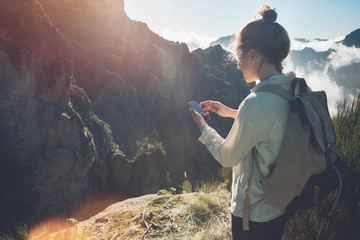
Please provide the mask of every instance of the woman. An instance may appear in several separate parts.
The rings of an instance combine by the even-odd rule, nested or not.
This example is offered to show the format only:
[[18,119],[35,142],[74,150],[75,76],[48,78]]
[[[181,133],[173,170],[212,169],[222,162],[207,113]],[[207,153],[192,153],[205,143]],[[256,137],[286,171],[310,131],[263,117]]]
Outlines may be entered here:
[[[200,104],[205,106],[205,110],[213,112],[223,117],[229,117],[235,120],[228,135],[225,140],[213,129],[209,127],[203,117],[192,109],[189,109],[195,122],[201,130],[200,141],[205,144],[210,152],[219,163],[227,167],[233,167],[231,210],[232,216],[232,229],[233,239],[281,239],[282,234],[287,217],[285,213],[279,209],[266,197],[259,182],[259,176],[256,168],[250,171],[253,158],[253,152],[257,155],[263,175],[267,175],[278,154],[285,132],[289,107],[288,102],[280,96],[266,92],[255,92],[256,88],[266,84],[277,84],[288,90],[292,81],[295,77],[295,73],[283,74],[282,61],[287,57],[290,49],[290,40],[286,31],[280,24],[276,23],[277,12],[265,5],[260,11],[262,18],[248,23],[241,31],[237,41],[236,54],[238,58],[238,68],[243,72],[245,81],[249,83],[257,80],[261,81],[244,100],[237,110],[228,107],[219,102],[211,101],[205,101]],[[248,178],[250,179],[249,198],[250,203],[249,230],[243,227],[243,223],[248,222],[245,218],[244,197],[245,190]]]

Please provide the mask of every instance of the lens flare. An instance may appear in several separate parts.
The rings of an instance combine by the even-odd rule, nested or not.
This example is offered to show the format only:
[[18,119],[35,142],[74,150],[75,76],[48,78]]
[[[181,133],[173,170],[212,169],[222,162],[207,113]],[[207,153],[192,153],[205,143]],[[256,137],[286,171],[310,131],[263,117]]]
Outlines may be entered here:
[[177,75],[178,70],[176,66],[172,63],[169,63],[165,64],[162,68],[162,73],[164,77],[168,79],[172,79],[176,77]]
[[182,184],[182,189],[183,193],[189,193],[193,191],[193,188],[191,183],[187,178],[187,173],[188,172],[184,171],[185,182],[184,180]]
[[46,240],[69,239],[73,239],[84,240],[89,239],[89,236],[76,226],[78,222],[76,220],[72,219],[61,218],[53,218],[40,223],[36,226],[30,230],[27,240]]
[[59,217],[55,217],[41,222],[34,227],[30,229],[29,236],[28,234],[27,240],[55,240],[62,239],[71,240],[69,239],[83,240],[94,239],[89,237],[84,230],[80,226],[79,222],[83,221],[95,215],[103,210],[107,207],[117,202],[127,199],[127,197],[122,195],[116,194],[98,194],[93,196],[85,198],[79,202],[79,208],[71,214],[74,218]]

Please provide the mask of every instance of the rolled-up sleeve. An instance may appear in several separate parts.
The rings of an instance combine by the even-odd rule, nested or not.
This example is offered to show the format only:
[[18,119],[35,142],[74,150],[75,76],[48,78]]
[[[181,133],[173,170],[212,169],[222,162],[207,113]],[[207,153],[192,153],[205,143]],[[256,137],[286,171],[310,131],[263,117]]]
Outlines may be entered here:
[[222,165],[226,167],[233,167],[239,164],[251,150],[259,140],[264,133],[258,126],[262,123],[261,119],[265,116],[259,116],[259,109],[253,108],[251,99],[247,101],[246,100],[240,105],[238,114],[226,139],[222,138],[213,128],[207,126],[202,129],[199,141],[206,145],[209,151],[216,160]]

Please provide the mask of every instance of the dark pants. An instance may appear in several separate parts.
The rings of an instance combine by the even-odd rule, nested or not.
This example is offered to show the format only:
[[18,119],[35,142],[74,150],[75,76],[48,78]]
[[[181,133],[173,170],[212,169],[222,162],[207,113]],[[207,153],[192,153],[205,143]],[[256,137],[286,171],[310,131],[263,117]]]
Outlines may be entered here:
[[233,240],[281,240],[285,224],[294,214],[290,213],[286,213],[268,222],[254,222],[250,221],[249,224],[250,231],[243,231],[243,227],[242,218],[232,215],[232,232]]

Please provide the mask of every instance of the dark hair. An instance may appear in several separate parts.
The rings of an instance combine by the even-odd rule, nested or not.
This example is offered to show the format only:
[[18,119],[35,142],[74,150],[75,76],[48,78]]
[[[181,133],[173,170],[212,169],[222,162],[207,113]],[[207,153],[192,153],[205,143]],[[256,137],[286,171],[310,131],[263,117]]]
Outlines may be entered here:
[[275,9],[270,9],[269,5],[265,5],[259,12],[262,18],[251,22],[246,25],[241,31],[237,41],[236,52],[238,59],[242,54],[246,54],[250,49],[254,49],[260,52],[266,59],[270,63],[274,64],[277,70],[281,73],[283,69],[282,62],[287,56],[290,50],[290,40],[287,32],[280,24],[276,22],[277,17],[277,13]]

